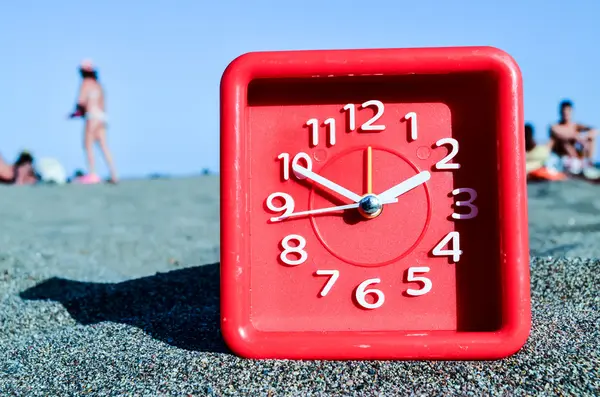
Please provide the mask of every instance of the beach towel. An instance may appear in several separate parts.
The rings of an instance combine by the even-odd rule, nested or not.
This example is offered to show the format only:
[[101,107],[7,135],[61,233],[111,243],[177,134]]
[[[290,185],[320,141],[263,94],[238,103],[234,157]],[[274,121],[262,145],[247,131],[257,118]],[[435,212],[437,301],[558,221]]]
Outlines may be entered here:
[[66,170],[58,160],[53,158],[42,158],[36,161],[36,170],[40,178],[42,183],[52,183],[61,185],[66,183],[67,179]]

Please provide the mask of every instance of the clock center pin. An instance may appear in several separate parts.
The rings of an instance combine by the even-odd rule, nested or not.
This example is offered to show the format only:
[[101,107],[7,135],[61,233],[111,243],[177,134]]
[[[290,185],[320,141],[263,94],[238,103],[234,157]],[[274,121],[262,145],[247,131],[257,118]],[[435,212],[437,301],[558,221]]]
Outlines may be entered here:
[[366,218],[369,219],[375,218],[381,214],[383,207],[380,199],[376,195],[372,194],[367,194],[360,200],[358,209],[361,215]]

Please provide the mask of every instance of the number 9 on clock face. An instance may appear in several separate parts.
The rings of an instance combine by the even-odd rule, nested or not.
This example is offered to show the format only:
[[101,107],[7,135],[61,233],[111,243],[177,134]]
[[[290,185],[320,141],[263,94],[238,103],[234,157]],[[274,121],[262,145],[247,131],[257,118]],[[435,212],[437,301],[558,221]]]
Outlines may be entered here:
[[[514,121],[521,122],[521,80],[512,62],[498,60],[499,49],[422,49],[423,61],[403,50],[387,51],[309,52],[249,54],[231,63],[222,81],[222,237],[221,322],[226,343],[239,355],[260,358],[402,359],[416,358],[495,358],[514,353],[524,342],[529,330],[526,220],[523,175],[519,162],[522,143]],[[306,75],[303,64],[315,68],[312,78]],[[437,67],[438,74],[414,72]],[[457,63],[448,61],[450,55],[464,60]]]

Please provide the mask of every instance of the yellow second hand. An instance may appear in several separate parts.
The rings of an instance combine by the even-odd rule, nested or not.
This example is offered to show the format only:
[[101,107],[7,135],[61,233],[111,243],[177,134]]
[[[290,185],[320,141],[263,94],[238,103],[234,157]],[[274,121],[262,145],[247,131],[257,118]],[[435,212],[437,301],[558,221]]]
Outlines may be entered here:
[[372,150],[371,146],[368,146],[367,151],[367,194],[371,194],[372,192]]

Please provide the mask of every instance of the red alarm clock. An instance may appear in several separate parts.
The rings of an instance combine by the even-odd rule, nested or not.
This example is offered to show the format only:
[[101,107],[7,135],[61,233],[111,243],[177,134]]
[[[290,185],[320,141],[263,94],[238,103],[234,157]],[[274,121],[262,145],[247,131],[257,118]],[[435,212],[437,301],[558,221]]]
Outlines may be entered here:
[[492,47],[446,48],[288,51],[247,53],[234,60],[224,72],[221,83],[221,323],[223,339],[236,355],[252,358],[331,359],[496,359],[518,352],[529,336],[530,324],[529,264],[522,81],[519,67],[508,54]]

